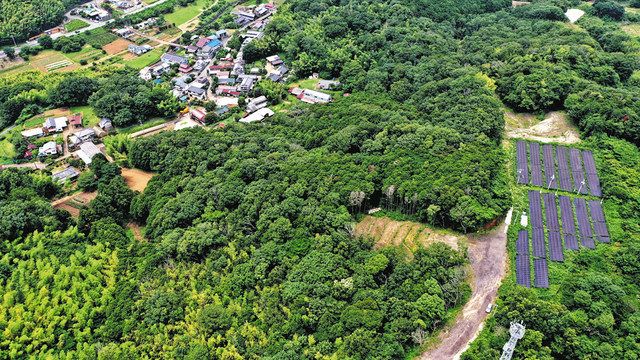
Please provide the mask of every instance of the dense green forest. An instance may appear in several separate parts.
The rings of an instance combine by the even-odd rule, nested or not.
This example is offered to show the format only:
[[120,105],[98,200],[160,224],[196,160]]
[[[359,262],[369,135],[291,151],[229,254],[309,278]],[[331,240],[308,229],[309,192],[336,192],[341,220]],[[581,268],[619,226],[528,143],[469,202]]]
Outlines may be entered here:
[[[548,290],[517,288],[512,273],[501,287],[497,309],[463,359],[497,358],[508,335],[505,329],[512,320],[523,320],[528,328],[513,357],[519,359],[637,359],[640,355],[640,282],[640,160],[637,101],[640,63],[638,40],[622,32],[616,20],[637,21],[616,3],[598,0],[575,26],[565,22],[564,11],[570,6],[586,6],[577,1],[550,0],[512,9],[510,1],[286,0],[262,37],[243,49],[249,62],[278,52],[301,79],[317,71],[324,78],[339,77],[344,95],[325,105],[294,104],[263,123],[169,132],[125,143],[118,150],[130,166],[157,173],[142,194],[129,190],[117,166],[98,155],[78,182],[81,188],[99,192],[76,220],[49,203],[66,191],[43,172],[12,169],[0,170],[0,358],[327,359],[403,359],[416,353],[417,339],[431,336],[469,297],[466,248],[456,251],[441,243],[418,249],[409,259],[401,248],[374,249],[372,239],[353,237],[353,225],[364,211],[377,206],[435,226],[473,233],[498,218],[522,199],[511,190],[507,163],[512,154],[503,148],[504,107],[537,113],[564,108],[586,138],[579,146],[594,150],[604,193],[604,206],[614,244],[572,254],[565,263],[551,268],[553,287]],[[183,107],[165,86],[142,82],[132,71],[84,71],[65,74],[27,73],[0,79],[0,129],[21,122],[51,107],[88,105],[120,126],[157,116],[170,116]],[[136,238],[127,226],[131,221],[140,225],[145,239]]]
[[80,4],[87,1],[83,0],[43,0],[39,1],[29,0],[0,0],[0,39],[7,38],[13,36],[16,41],[23,41],[47,29],[61,24],[65,12],[74,5]]

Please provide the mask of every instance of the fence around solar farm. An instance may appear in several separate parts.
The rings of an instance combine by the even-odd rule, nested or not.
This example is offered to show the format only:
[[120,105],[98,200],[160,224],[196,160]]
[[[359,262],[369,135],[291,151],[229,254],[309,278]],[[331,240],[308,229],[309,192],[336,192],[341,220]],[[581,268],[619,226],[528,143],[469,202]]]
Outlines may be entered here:
[[[573,197],[535,190],[528,190],[530,230],[520,230],[516,242],[516,284],[527,287],[531,287],[531,262],[533,262],[534,287],[549,288],[549,277],[547,260],[557,262],[563,262],[565,258],[563,249],[575,251],[584,248],[591,249],[595,248],[595,240],[602,243],[611,242],[601,201],[589,200],[575,196],[587,195],[602,197],[600,184],[592,151],[547,144],[541,145],[535,142],[517,141],[516,146],[517,173],[515,178],[519,184],[574,193]],[[531,238],[531,253],[529,246]]]

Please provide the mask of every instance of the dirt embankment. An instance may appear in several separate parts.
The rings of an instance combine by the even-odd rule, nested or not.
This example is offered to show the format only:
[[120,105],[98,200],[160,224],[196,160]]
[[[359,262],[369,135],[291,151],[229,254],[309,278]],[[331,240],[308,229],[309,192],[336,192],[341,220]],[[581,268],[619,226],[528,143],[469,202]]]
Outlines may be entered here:
[[459,247],[459,237],[442,231],[434,230],[420,223],[408,221],[396,221],[389,218],[366,216],[356,225],[355,231],[355,235],[360,236],[370,236],[376,241],[375,246],[377,248],[384,246],[403,246],[409,255],[420,245],[427,245],[437,242],[442,242],[447,244],[457,250]]
[[563,112],[549,112],[542,121],[538,120],[535,115],[531,114],[516,113],[508,111],[505,114],[505,127],[506,133],[509,138],[522,138],[546,143],[550,142],[570,144],[576,143],[580,141],[579,132]]

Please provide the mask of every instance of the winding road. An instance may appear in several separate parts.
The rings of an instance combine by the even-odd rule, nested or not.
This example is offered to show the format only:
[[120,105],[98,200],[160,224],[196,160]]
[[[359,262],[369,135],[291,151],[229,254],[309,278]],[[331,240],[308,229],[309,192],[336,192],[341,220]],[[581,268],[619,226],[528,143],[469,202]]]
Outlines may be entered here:
[[507,237],[506,232],[510,219],[504,221],[488,233],[469,236],[468,251],[471,267],[473,271],[473,278],[471,282],[472,292],[470,300],[464,306],[454,323],[454,324],[439,334],[439,343],[421,355],[419,360],[458,360],[462,354],[481,331],[487,314],[485,310],[488,304],[494,303],[497,296],[497,292],[502,280],[506,274],[507,244]]

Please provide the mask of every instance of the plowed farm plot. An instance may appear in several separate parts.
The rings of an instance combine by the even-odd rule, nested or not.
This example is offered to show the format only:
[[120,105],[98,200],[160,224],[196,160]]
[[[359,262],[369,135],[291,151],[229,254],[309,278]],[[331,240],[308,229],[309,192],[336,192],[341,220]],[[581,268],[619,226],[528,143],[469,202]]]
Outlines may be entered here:
[[132,42],[129,41],[121,38],[120,38],[116,40],[103,46],[103,50],[105,50],[108,55],[111,55],[119,53],[125,51]]
[[55,208],[65,210],[70,213],[74,217],[78,217],[82,208],[88,205],[88,203],[92,200],[97,196],[97,192],[79,192],[81,193],[74,194],[52,202],[52,206]]

